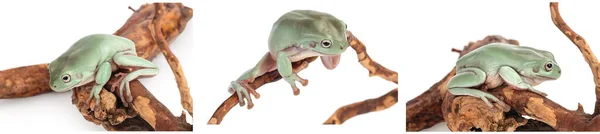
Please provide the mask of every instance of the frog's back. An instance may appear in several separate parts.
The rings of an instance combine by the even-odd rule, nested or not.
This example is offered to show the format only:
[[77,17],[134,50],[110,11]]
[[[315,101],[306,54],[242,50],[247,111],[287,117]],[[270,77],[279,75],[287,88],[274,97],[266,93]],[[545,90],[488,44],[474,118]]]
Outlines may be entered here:
[[[269,51],[277,51],[282,50],[288,47],[293,44],[305,34],[319,34],[324,32],[318,29],[324,29],[321,27],[326,27],[321,24],[330,25],[342,25],[334,22],[340,22],[337,18],[330,14],[322,12],[311,10],[293,10],[283,15],[273,24],[271,32],[269,38]],[[331,32],[337,32],[336,30]]]
[[539,53],[545,51],[538,50],[528,47],[520,46],[511,44],[499,43],[492,43],[481,47],[466,54],[458,59],[456,66],[458,70],[465,67],[478,67],[486,71],[494,70],[501,66],[506,65],[514,67],[522,66],[525,61],[535,60],[539,58]]
[[69,62],[66,64],[89,65],[94,65],[109,60],[118,52],[127,49],[133,49],[135,52],[135,45],[132,41],[122,37],[113,35],[105,34],[93,34],[84,37],[75,42],[70,48],[59,57],[57,61],[64,62]]

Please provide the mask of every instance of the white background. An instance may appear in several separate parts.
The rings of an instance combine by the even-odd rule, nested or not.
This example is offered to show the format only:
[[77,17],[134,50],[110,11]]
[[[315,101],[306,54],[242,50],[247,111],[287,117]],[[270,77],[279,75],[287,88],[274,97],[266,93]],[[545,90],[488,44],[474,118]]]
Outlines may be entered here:
[[[17,67],[51,62],[67,49],[76,41],[83,36],[95,33],[103,33],[112,34],[123,25],[133,12],[129,10],[128,5],[137,10],[144,1],[112,2],[102,1],[70,2],[38,1],[34,4],[30,1],[13,1],[2,4],[4,8],[0,8],[0,15],[2,19],[0,23],[2,38],[0,57],[3,57],[0,66],[0,70],[4,70]],[[0,128],[4,133],[30,131],[60,132],[69,131],[106,131],[103,127],[94,124],[85,120],[71,100],[72,91],[61,93],[49,93],[33,97],[18,99],[0,99]],[[159,74],[152,78],[139,79],[151,93],[176,115],[180,116],[182,109],[179,93],[173,74],[163,55],[159,54],[153,61],[160,69]],[[171,50],[177,55],[190,84],[193,96],[199,94],[194,89],[192,74],[192,36],[193,21],[189,21],[187,28],[175,41],[171,46]],[[199,98],[194,96],[194,101],[198,102]],[[192,122],[188,115],[188,122]]]
[[[329,13],[346,22],[349,30],[353,32],[366,46],[369,54],[373,59],[389,69],[396,70],[401,69],[398,59],[402,44],[396,41],[407,37],[400,36],[398,26],[401,22],[399,18],[399,11],[392,2],[356,1],[289,0],[265,1],[220,0],[201,1],[196,11],[197,27],[196,31],[198,47],[194,50],[202,60],[202,64],[198,73],[201,77],[197,88],[201,88],[201,102],[197,102],[200,113],[196,117],[197,122],[206,123],[219,105],[231,95],[227,91],[230,82],[237,79],[243,73],[254,66],[268,50],[267,42],[272,25],[280,16],[289,11],[297,9],[310,9]],[[198,129],[205,133],[223,133],[227,132],[252,133],[263,132],[271,130],[288,133],[323,132],[330,130],[337,133],[356,130],[364,131],[378,129],[378,131],[399,131],[398,127],[405,120],[400,118],[403,103],[401,102],[388,109],[378,112],[374,112],[354,117],[349,120],[339,129],[331,128],[321,124],[332,115],[335,110],[342,106],[367,99],[378,97],[397,87],[396,84],[377,77],[368,77],[368,71],[361,66],[353,49],[349,48],[342,56],[339,65],[333,70],[326,70],[319,59],[309,64],[308,68],[302,71],[298,75],[310,81],[306,88],[299,84],[300,92],[299,96],[294,96],[289,84],[282,80],[264,85],[257,90],[262,96],[258,99],[252,98],[255,105],[251,110],[237,105],[227,114],[219,126],[214,125],[202,126]]]
[[[487,35],[495,34],[518,40],[522,46],[529,46],[553,52],[557,61],[563,72],[561,78],[555,81],[551,81],[540,84],[537,89],[547,93],[549,98],[568,109],[575,110],[578,102],[583,105],[585,112],[592,114],[595,100],[593,79],[591,71],[577,47],[553,24],[550,16],[549,1],[507,1],[497,2],[487,1],[451,2],[422,2],[412,1],[401,6],[400,18],[404,20],[401,26],[401,34],[411,37],[399,41],[398,44],[411,45],[397,50],[402,56],[395,61],[404,64],[399,71],[399,85],[402,102],[405,102],[419,95],[450,72],[459,54],[450,51],[452,47],[461,49],[470,41],[482,40]],[[571,28],[586,39],[595,54],[600,53],[600,21],[597,17],[600,10],[597,3],[578,1],[561,1],[558,6],[562,17]],[[425,131],[449,131],[445,123],[441,123]]]

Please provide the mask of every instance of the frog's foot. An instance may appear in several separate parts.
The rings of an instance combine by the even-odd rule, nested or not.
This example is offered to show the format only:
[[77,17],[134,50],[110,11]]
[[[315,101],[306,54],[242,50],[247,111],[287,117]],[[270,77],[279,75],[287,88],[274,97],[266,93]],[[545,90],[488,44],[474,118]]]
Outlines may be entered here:
[[117,82],[112,85],[110,91],[113,92],[117,89],[119,89],[119,87],[121,83],[127,74],[128,73],[117,72],[119,73],[115,74],[115,77],[119,77],[118,78]]
[[490,102],[494,102],[498,104],[504,111],[505,112],[507,112],[512,108],[496,97],[491,94],[478,90],[467,88],[452,88],[448,90],[451,94],[456,95],[465,95],[479,98],[487,104],[490,108],[495,106]]
[[519,90],[528,90],[532,92],[540,95],[545,97],[546,95],[547,97],[547,94],[541,91],[537,90],[530,85],[526,83],[522,82],[516,85],[513,85],[509,83],[508,86],[514,89]]
[[242,81],[232,81],[230,86],[228,90],[231,93],[235,92],[237,94],[239,102],[240,107],[242,107],[245,105],[245,101],[249,102],[247,108],[250,109],[254,106],[250,94],[252,94],[256,99],[260,98],[260,94],[259,93],[254,90],[256,89],[251,88],[246,82]]
[[94,99],[95,97],[95,102],[94,106],[91,109],[91,111],[96,111],[100,106],[100,97],[99,95],[101,90],[102,90],[101,86],[94,86],[90,92],[90,94],[87,100],[86,101],[87,104],[91,103],[93,97]]
[[303,85],[301,86],[306,86],[308,84],[308,80],[300,77],[295,73],[292,73],[292,74],[288,76],[284,76],[283,79],[290,84],[291,87],[293,91],[294,96],[295,95],[299,95],[300,91],[298,87],[297,87],[295,82],[297,81],[301,83]]

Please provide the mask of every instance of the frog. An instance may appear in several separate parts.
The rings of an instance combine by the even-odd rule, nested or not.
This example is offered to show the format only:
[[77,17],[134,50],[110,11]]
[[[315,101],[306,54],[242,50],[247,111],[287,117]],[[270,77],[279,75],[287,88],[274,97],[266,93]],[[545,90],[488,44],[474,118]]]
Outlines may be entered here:
[[248,102],[247,108],[250,109],[254,106],[250,94],[257,99],[261,96],[248,84],[253,82],[257,77],[269,72],[276,70],[285,82],[289,84],[295,96],[299,95],[300,91],[296,84],[297,81],[303,86],[307,86],[308,80],[298,76],[296,72],[293,72],[292,62],[299,61],[309,57],[318,57],[324,65],[326,69],[331,70],[335,69],[340,61],[341,54],[346,51],[349,45],[347,38],[347,24],[342,20],[328,13],[314,10],[299,9],[289,11],[282,15],[273,23],[268,40],[268,50],[254,67],[246,71],[234,81],[231,81],[228,91],[232,94],[236,93],[239,100],[238,104],[242,107]]
[[137,56],[136,47],[134,42],[127,38],[110,34],[95,33],[81,37],[59,56],[48,64],[49,78],[49,87],[55,92],[64,92],[81,87],[88,84],[93,84],[87,103],[91,103],[92,98],[95,98],[95,107],[90,110],[94,111],[99,107],[100,101],[100,93],[111,77],[114,72],[120,69],[131,70],[127,73],[119,72],[114,75],[118,77],[117,82],[109,89],[112,93],[119,87],[120,98],[124,106],[128,108],[128,103],[132,102],[133,98],[130,91],[129,82],[135,79],[143,77],[151,77],[157,75],[159,71],[157,66],[150,61]]
[[490,101],[497,103],[505,112],[509,111],[511,107],[493,95],[485,91],[504,85],[516,90],[522,90],[529,91],[542,96],[547,96],[547,94],[534,88],[536,86],[544,82],[556,80],[560,78],[561,74],[561,69],[556,61],[552,52],[531,47],[511,44],[507,43],[495,42],[480,47],[460,57],[456,62],[456,75],[453,76],[446,85],[448,92],[454,95],[465,95],[479,98],[491,108],[494,107]]

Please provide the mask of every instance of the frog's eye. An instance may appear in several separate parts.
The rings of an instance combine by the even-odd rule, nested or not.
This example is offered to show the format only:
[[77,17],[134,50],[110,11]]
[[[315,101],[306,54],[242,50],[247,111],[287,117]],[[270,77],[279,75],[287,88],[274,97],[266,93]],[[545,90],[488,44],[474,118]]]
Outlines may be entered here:
[[68,74],[66,74],[61,77],[62,81],[66,83],[69,82],[70,82],[71,78],[72,77]]
[[553,70],[551,69],[555,66],[550,62],[549,62],[545,64],[545,68],[547,72],[548,71]]
[[326,48],[329,48],[331,45],[332,44],[330,40],[326,39],[321,41],[321,45]]

